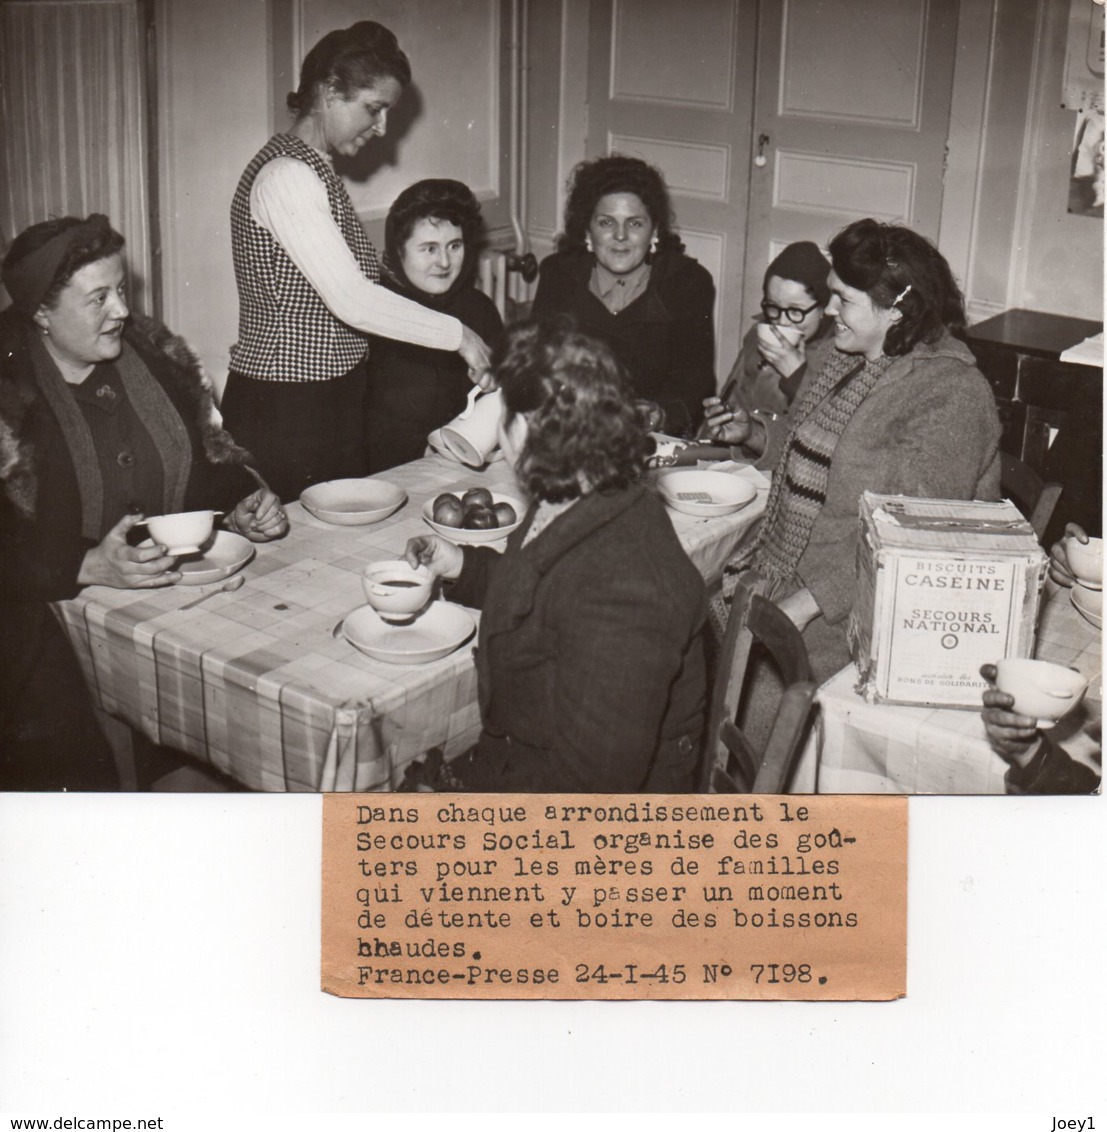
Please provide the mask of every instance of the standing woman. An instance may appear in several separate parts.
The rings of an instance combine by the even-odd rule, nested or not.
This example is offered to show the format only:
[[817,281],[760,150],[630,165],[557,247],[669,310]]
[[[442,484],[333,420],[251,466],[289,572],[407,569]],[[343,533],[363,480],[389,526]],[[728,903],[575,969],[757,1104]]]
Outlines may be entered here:
[[[386,219],[382,285],[432,310],[455,316],[493,347],[504,330],[494,302],[473,286],[482,229],[481,207],[470,189],[458,180],[426,179],[409,186],[395,200]],[[382,337],[371,344],[365,425],[370,473],[378,472],[419,458],[426,449],[428,435],[463,411],[471,385],[464,360],[458,354]]]
[[675,232],[668,192],[661,172],[640,159],[614,155],[580,163],[573,172],[558,251],[543,261],[533,307],[533,315],[571,314],[581,330],[605,341],[628,371],[636,398],[655,402],[664,414],[657,426],[670,434],[691,436],[703,417],[703,399],[715,390],[713,317],[715,288],[709,272],[686,254]]
[[390,31],[373,21],[363,21],[329,33],[310,51],[302,64],[299,87],[287,100],[296,117],[290,131],[275,135],[249,163],[238,185],[231,208],[232,245],[240,308],[238,341],[231,351],[231,369],[221,408],[229,428],[236,428],[278,496],[288,501],[313,482],[367,473],[363,431],[368,335],[373,334],[462,354],[474,382],[485,378],[489,354],[482,339],[457,319],[422,306],[380,286],[378,255],[360,225],[348,193],[332,166],[336,156],[353,157],[371,138],[385,135],[388,112],[412,77],[408,60]]

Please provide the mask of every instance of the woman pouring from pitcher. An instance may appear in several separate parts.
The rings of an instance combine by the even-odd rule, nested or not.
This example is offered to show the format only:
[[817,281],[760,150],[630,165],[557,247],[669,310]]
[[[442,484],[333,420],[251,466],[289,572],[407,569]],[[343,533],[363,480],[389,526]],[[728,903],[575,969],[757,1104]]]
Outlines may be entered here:
[[354,157],[369,141],[386,133],[388,114],[411,79],[410,63],[390,30],[372,21],[330,32],[309,52],[302,65],[298,90],[287,98],[296,119],[288,131],[275,135],[251,160],[240,180],[231,208],[232,246],[240,307],[238,340],[231,352],[231,369],[222,405],[225,421],[254,455],[264,476],[283,500],[293,499],[308,485],[328,479],[364,475],[368,469],[364,430],[368,336],[373,334],[461,354],[474,382],[487,382],[489,352],[483,340],[459,320],[381,287],[378,255],[362,229],[347,190],[333,168],[336,157]]

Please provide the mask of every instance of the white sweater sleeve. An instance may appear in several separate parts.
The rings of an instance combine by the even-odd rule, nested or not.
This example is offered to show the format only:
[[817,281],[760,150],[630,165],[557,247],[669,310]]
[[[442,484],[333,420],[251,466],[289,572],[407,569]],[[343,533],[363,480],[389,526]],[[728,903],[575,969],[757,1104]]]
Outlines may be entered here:
[[274,236],[335,317],[361,331],[442,350],[456,351],[462,342],[462,324],[456,318],[428,309],[369,280],[362,272],[331,214],[325,186],[309,166],[293,157],[278,157],[267,163],[257,175],[251,189],[250,205],[252,218]]

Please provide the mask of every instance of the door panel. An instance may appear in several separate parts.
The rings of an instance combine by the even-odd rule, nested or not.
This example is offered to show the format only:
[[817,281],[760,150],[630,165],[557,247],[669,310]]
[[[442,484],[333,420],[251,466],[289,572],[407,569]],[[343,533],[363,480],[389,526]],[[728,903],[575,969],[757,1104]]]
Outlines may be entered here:
[[595,0],[591,3],[588,157],[617,152],[640,157],[659,167],[666,177],[680,233],[689,253],[710,271],[716,283],[717,370],[726,374],[736,354],[743,329],[739,312],[744,261],[748,178],[745,168],[750,145],[756,6],[753,0],[697,0],[691,4],[674,6],[671,0]]
[[742,309],[756,311],[765,266],[780,249],[793,240],[810,239],[824,247],[835,231],[862,216],[903,223],[937,240],[958,18],[958,0],[833,0],[766,0],[760,6],[754,134],[767,161],[750,167],[746,281]]

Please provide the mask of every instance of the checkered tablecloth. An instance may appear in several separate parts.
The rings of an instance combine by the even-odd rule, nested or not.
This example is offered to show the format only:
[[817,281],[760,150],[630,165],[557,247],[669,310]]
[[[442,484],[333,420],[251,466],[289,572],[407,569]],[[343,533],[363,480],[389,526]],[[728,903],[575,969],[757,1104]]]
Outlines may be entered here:
[[[854,689],[859,676],[851,664],[821,687],[817,697],[820,709],[816,727],[790,788],[797,793],[1003,794],[1007,763],[990,748],[979,711],[867,703]],[[1101,719],[1102,677],[1101,634],[1078,614],[1069,601],[1069,591],[1047,582],[1039,625],[1036,652],[1037,657],[1075,667],[1090,683],[1082,705],[1059,722],[1050,735],[1075,757],[1089,761],[1099,746],[1087,731]]]
[[[407,490],[409,501],[389,519],[371,526],[339,527],[316,520],[297,503],[287,508],[293,528],[283,541],[257,546],[257,555],[243,570],[247,583],[234,593],[219,593],[190,611],[179,608],[219,585],[141,591],[88,587],[74,600],[57,605],[97,706],[146,733],[151,739],[202,758],[251,788],[270,791],[394,789],[408,763],[434,745],[454,756],[475,741],[480,728],[471,642],[442,660],[419,666],[398,666],[372,660],[331,634],[336,623],[364,602],[359,573],[369,561],[400,557],[409,538],[428,530],[420,515],[423,503],[440,493],[480,486],[521,497],[505,463],[477,473],[436,455],[388,471],[383,477]],[[673,514],[674,527],[693,562],[711,583],[763,511],[769,482],[756,470],[735,465],[728,469],[758,484],[758,498],[740,513],[706,521]]]

